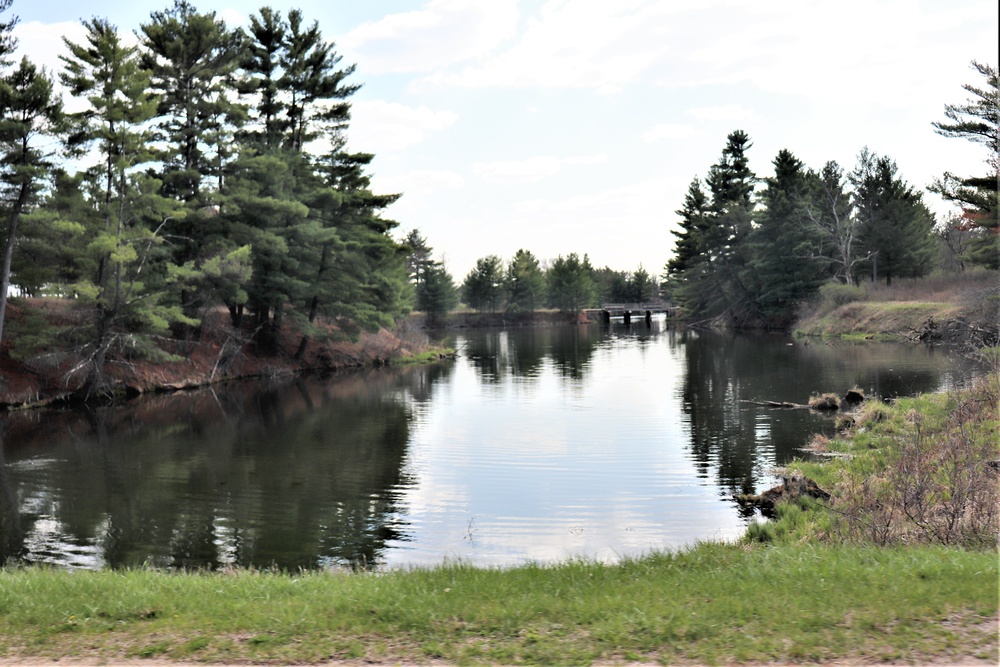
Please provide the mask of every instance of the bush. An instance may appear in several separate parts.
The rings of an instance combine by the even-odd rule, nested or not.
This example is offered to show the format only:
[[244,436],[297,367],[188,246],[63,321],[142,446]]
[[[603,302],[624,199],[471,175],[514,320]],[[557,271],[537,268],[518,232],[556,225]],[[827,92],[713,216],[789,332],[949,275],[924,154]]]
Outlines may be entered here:
[[[883,406],[860,413],[855,445],[857,455],[836,494],[836,509],[841,518],[838,531],[848,539],[874,542],[879,545],[919,542],[986,548],[995,546],[1000,512],[996,499],[1000,484],[996,435],[1000,419],[1000,373],[990,373],[967,390],[953,392],[937,397],[903,401],[890,411]],[[858,450],[866,444],[878,450],[863,458]]]
[[832,310],[840,306],[866,299],[866,292],[862,287],[848,284],[835,283],[831,282],[825,284],[820,287],[820,298],[823,306]]

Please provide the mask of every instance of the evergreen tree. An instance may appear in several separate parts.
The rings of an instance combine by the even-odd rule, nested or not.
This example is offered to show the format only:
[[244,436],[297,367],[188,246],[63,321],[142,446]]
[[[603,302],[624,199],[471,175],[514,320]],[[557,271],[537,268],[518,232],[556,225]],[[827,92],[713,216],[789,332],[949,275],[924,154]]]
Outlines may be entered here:
[[728,136],[720,161],[711,167],[706,181],[711,195],[708,211],[702,231],[696,235],[698,246],[697,260],[688,262],[678,279],[674,294],[688,315],[701,319],[724,318],[735,325],[757,319],[749,289],[743,282],[748,252],[745,243],[752,227],[753,196],[756,179],[748,164],[747,150],[752,146],[746,133],[736,130]]
[[439,262],[433,262],[428,268],[416,294],[418,310],[425,312],[429,325],[434,326],[440,325],[449,311],[458,305],[458,291],[451,276],[443,264]]
[[424,281],[428,270],[434,263],[432,256],[432,249],[425,238],[421,235],[417,229],[412,229],[405,238],[404,242],[408,250],[406,262],[408,279],[414,287],[418,288]]
[[286,109],[288,129],[287,142],[292,151],[301,151],[308,142],[316,138],[322,131],[333,137],[338,136],[350,119],[350,105],[347,101],[361,86],[344,83],[355,70],[354,64],[338,70],[342,56],[336,53],[333,43],[324,41],[316,21],[306,28],[300,10],[289,11],[286,48],[281,60],[284,72],[280,85],[288,94]]
[[544,300],[545,286],[545,277],[536,258],[530,251],[519,249],[509,263],[504,278],[504,287],[506,294],[508,312],[532,312]]
[[628,301],[632,303],[641,304],[648,302],[652,299],[656,291],[656,284],[648,272],[641,265],[629,278],[627,284],[628,295],[629,297]]
[[[0,67],[7,67],[10,63],[8,56],[13,53],[17,46],[17,39],[12,35],[12,31],[19,21],[19,17],[15,15],[5,20],[0,19]],[[11,7],[13,0],[0,0],[0,15],[2,15]]]
[[251,15],[250,36],[247,44],[243,66],[245,76],[240,85],[240,93],[254,97],[255,103],[251,105],[256,110],[257,129],[249,134],[269,150],[279,147],[283,138],[285,125],[281,117],[286,108],[281,89],[282,66],[281,60],[286,48],[287,22],[283,20],[280,13],[269,7],[262,7],[259,15]]
[[68,286],[96,275],[97,269],[86,254],[80,252],[102,225],[98,212],[91,204],[85,192],[82,173],[71,175],[59,169],[54,169],[54,190],[23,218],[31,232],[20,236],[12,265],[12,275],[16,275],[19,288],[24,295],[33,297],[47,295],[63,296],[69,293]]
[[501,259],[496,254],[479,259],[474,267],[465,278],[462,287],[462,294],[466,304],[480,312],[495,312],[501,304],[503,293],[503,272]]
[[220,125],[228,115],[243,115],[228,98],[226,91],[233,73],[242,62],[243,32],[228,29],[214,12],[201,14],[186,0],[176,0],[171,10],[152,12],[150,22],[141,26],[144,50],[142,66],[152,73],[151,85],[159,100],[158,115],[162,134],[160,138],[168,147],[165,153],[163,179],[165,192],[185,202],[196,200],[201,194],[201,183],[204,176],[219,173],[220,167],[209,154],[220,137]]
[[951,122],[936,122],[932,124],[938,133],[948,137],[962,138],[985,146],[987,150],[985,174],[963,178],[947,172],[935,182],[931,189],[962,208],[963,218],[958,231],[975,231],[977,236],[966,252],[966,258],[972,262],[996,269],[1000,268],[1000,225],[998,221],[998,184],[1000,180],[1000,87],[997,68],[973,61],[972,67],[987,80],[983,88],[968,84],[962,87],[973,96],[963,105],[945,105],[945,116]]
[[594,272],[586,255],[582,259],[575,253],[571,253],[565,258],[561,255],[553,262],[546,275],[550,304],[563,312],[577,314],[583,309],[592,305],[596,296],[596,292],[593,277]]
[[674,256],[667,264],[665,268],[666,277],[674,277],[679,276],[698,259],[701,252],[701,238],[707,229],[709,213],[709,204],[707,196],[701,186],[700,180],[696,177],[691,183],[685,196],[684,206],[675,212],[680,218],[680,231],[672,230],[672,234],[678,238],[675,242]]
[[750,256],[743,282],[750,287],[762,325],[782,329],[791,322],[798,304],[814,295],[824,278],[819,250],[819,236],[807,217],[810,195],[807,174],[802,163],[789,150],[781,150],[773,161],[776,174],[766,180],[766,186],[761,195],[762,208],[756,224],[748,240]]
[[864,148],[859,156],[858,163],[850,178],[854,189],[853,200],[858,216],[860,251],[864,252],[871,270],[872,282],[877,283],[883,275],[888,286],[894,277],[917,277],[927,274],[931,269],[936,251],[936,244],[933,235],[934,220],[932,215],[922,201],[920,194],[898,177],[896,164],[891,158],[878,156]]
[[5,222],[5,246],[0,275],[0,345],[2,343],[14,248],[18,239],[21,216],[29,207],[42,184],[51,174],[51,164],[47,156],[38,148],[37,138],[55,135],[62,118],[62,102],[54,93],[52,80],[25,57],[16,70],[0,79],[0,193],[2,197]]
[[[140,68],[137,48],[123,45],[116,28],[105,20],[96,18],[83,23],[87,30],[86,44],[81,45],[63,38],[70,55],[61,57],[65,68],[59,78],[74,97],[86,99],[87,108],[69,115],[71,130],[67,141],[68,149],[83,157],[95,143],[100,157],[94,166],[87,170],[87,175],[97,193],[104,230],[116,228],[124,211],[124,202],[129,196],[129,171],[152,158],[148,146],[152,138],[144,124],[155,115],[156,101],[147,91],[150,81],[148,72]],[[105,284],[108,257],[100,260],[95,282],[99,287]]]

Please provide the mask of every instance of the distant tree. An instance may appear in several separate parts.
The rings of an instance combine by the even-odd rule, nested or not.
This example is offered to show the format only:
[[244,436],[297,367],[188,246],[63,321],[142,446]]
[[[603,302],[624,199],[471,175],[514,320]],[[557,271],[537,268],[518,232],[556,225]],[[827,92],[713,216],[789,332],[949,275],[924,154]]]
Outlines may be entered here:
[[38,146],[38,138],[55,135],[63,116],[61,100],[54,94],[52,80],[25,57],[17,69],[0,80],[0,194],[5,225],[5,246],[0,275],[0,345],[3,340],[3,334],[13,255],[19,234],[18,224],[44,181],[52,175],[49,157]]
[[458,304],[458,291],[450,274],[441,262],[434,262],[428,267],[423,280],[417,290],[417,309],[425,312],[429,325],[434,326],[440,325],[448,312]]
[[531,312],[544,301],[545,287],[545,277],[538,260],[530,251],[519,249],[509,263],[504,278],[504,288],[506,293],[507,307],[508,312]]
[[546,275],[550,303],[561,311],[568,313],[579,313],[582,309],[592,305],[596,295],[594,282],[592,277],[593,271],[587,256],[582,259],[575,253],[570,253],[567,257],[560,256],[553,262]]
[[998,185],[1000,179],[1000,87],[997,68],[973,61],[972,66],[987,81],[982,88],[967,83],[962,87],[973,96],[963,105],[945,105],[945,116],[951,122],[933,122],[934,129],[943,136],[961,138],[984,145],[987,149],[986,174],[963,178],[947,172],[935,182],[931,189],[961,207],[963,219],[961,225],[965,231],[976,232],[976,237],[970,247],[964,251],[968,261],[995,269],[1000,268],[1000,226],[998,222]]
[[425,238],[421,235],[417,229],[412,229],[406,236],[403,242],[408,249],[406,264],[408,277],[412,285],[416,288],[424,282],[427,272],[435,263],[432,257],[432,249]]
[[650,301],[657,291],[657,286],[651,275],[641,266],[629,277],[627,284],[629,302],[641,304]]
[[479,259],[474,267],[465,278],[462,287],[463,299],[467,305],[481,312],[495,312],[501,304],[503,293],[503,269],[501,260],[496,254]]
[[854,189],[853,198],[858,217],[860,249],[868,258],[873,284],[884,277],[888,286],[894,277],[917,277],[927,274],[932,267],[937,245],[933,236],[934,221],[932,215],[922,201],[921,195],[898,176],[896,163],[891,158],[878,156],[864,148],[860,153],[857,166],[850,177]]
[[969,259],[970,249],[983,237],[979,229],[970,228],[969,220],[960,214],[953,214],[934,229],[940,245],[940,265],[945,271],[964,272]]

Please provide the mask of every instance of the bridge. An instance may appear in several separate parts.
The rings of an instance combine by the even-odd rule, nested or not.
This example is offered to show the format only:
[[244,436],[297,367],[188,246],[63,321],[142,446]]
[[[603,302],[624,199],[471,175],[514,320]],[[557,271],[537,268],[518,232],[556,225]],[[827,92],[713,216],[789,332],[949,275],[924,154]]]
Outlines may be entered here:
[[644,303],[603,303],[600,308],[590,309],[585,310],[588,319],[605,322],[609,322],[613,318],[623,318],[626,324],[630,323],[632,318],[645,318],[650,321],[654,314],[665,313],[667,318],[673,318],[678,316],[678,309],[674,306],[661,301]]

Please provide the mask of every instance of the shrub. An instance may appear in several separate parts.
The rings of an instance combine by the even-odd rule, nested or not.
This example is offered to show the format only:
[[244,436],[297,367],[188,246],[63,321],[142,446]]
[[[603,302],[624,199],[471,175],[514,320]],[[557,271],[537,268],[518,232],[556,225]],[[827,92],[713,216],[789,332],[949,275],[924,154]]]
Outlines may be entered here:
[[879,449],[864,462],[856,462],[849,468],[837,494],[836,508],[842,519],[839,525],[840,532],[849,539],[867,541],[882,545],[911,542],[950,544],[979,548],[995,546],[1000,512],[996,499],[1000,484],[996,435],[1000,420],[1000,374],[990,373],[967,390],[951,392],[937,399],[922,398],[918,412],[913,401],[903,401],[890,411],[884,406],[869,409],[857,421],[871,432],[854,441],[859,446],[866,442]]

